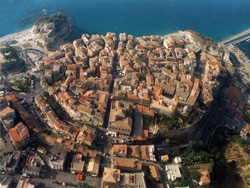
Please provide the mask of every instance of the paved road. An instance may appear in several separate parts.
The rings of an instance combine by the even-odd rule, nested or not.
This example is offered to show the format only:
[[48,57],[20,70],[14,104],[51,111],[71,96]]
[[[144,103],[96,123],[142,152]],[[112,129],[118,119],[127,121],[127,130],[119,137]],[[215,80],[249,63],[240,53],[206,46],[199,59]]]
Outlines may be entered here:
[[32,90],[31,93],[22,93],[24,92],[17,94],[20,96],[27,99],[27,102],[31,104],[32,102],[32,98],[39,94],[44,94],[42,93],[46,90],[41,86],[40,81],[41,72],[38,73],[34,73],[34,74],[36,77],[35,81],[34,79],[35,85],[35,89]]

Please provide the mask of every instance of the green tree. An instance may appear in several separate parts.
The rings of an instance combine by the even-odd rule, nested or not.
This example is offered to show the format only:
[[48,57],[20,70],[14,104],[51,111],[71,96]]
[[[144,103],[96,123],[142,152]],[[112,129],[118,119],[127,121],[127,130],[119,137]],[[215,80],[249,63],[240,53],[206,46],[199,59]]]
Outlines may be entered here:
[[195,180],[198,181],[200,178],[200,173],[196,170],[198,169],[193,169],[190,174],[190,177]]
[[248,147],[249,146],[244,146],[243,149],[244,152],[248,153],[249,152]]
[[57,109],[56,112],[57,115],[62,118],[63,116],[63,111],[61,109]]
[[214,162],[212,162],[210,164],[209,163],[208,172],[212,173],[213,171],[214,166]]
[[49,94],[46,90],[43,94],[46,98],[47,99],[51,96]]
[[30,75],[29,79],[30,77],[30,80],[35,80],[36,76],[32,75]]
[[193,107],[194,109],[198,109],[200,105],[199,106],[199,102],[196,102]]
[[176,146],[172,147],[172,155],[175,156],[179,156],[180,154],[180,147],[179,146]]
[[88,188],[89,187],[88,183],[83,183],[83,188]]
[[53,78],[49,78],[47,81],[49,86],[53,85],[54,83],[54,82]]
[[176,117],[176,112],[175,111],[171,113],[170,116],[171,119],[175,119]]

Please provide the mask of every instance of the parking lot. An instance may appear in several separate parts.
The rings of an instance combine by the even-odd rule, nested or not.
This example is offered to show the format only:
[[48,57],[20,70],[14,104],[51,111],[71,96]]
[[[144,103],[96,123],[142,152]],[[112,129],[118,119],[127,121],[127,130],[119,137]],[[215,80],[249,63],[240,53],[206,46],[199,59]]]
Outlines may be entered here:
[[15,149],[9,136],[6,132],[2,125],[1,126],[1,131],[0,135],[1,133],[0,144],[0,156],[2,156],[6,153],[14,151]]

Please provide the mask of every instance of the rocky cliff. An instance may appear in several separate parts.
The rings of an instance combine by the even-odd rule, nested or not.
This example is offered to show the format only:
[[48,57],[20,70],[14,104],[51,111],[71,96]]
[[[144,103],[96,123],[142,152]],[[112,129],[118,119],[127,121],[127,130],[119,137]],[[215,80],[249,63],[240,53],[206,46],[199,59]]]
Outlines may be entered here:
[[201,50],[214,56],[219,58],[222,61],[224,61],[225,65],[226,68],[231,75],[233,75],[235,71],[235,67],[234,69],[233,64],[230,60],[229,56],[229,52],[227,48],[223,45],[221,44],[219,45],[214,41],[210,38],[194,31],[188,30],[184,32],[186,33],[184,34],[188,35],[190,42],[196,44],[198,50],[197,51]]
[[48,16],[39,18],[35,23],[34,22],[33,29],[34,39],[37,44],[38,45],[46,49],[51,50],[60,42],[68,38],[72,30],[72,28],[67,19],[66,16],[61,13],[58,13],[53,16]]

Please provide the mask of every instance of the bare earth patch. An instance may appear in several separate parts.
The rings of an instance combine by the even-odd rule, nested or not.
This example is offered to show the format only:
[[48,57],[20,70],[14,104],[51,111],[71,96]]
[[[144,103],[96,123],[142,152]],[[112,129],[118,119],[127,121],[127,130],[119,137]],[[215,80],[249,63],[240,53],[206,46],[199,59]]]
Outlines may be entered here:
[[[240,144],[236,143],[230,143],[226,148],[225,153],[225,157],[228,163],[233,163],[235,160],[236,168],[229,169],[229,175],[227,178],[228,186],[231,187],[239,187],[250,188],[250,155],[247,153],[243,151],[243,147]],[[237,181],[237,177],[238,175],[241,179],[241,181]]]

